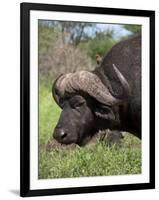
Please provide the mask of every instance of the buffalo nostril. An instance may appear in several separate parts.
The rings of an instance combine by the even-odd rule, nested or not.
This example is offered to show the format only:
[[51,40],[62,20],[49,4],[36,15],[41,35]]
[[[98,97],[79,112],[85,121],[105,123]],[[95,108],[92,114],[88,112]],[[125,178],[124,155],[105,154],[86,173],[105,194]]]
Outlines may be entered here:
[[53,136],[56,140],[60,141],[67,137],[68,133],[67,135],[67,132],[62,129],[56,128],[54,132]]
[[61,138],[62,139],[66,137],[67,135],[67,133],[62,130],[60,134]]

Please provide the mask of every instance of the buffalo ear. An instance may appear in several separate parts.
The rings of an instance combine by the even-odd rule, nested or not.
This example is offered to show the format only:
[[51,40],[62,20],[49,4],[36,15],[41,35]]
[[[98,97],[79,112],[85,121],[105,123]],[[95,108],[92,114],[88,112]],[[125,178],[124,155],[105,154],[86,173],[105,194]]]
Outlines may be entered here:
[[115,118],[116,118],[114,113],[111,107],[103,105],[99,105],[101,106],[97,106],[95,110],[95,115],[98,117],[109,120],[115,120]]

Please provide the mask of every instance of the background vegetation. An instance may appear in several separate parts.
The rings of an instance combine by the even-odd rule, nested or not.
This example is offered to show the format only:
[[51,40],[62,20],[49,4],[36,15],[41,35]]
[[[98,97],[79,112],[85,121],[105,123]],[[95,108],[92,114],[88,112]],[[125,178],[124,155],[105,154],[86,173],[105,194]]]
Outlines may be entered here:
[[61,111],[60,109],[53,100],[51,92],[52,83],[56,77],[62,73],[73,72],[84,69],[87,70],[93,70],[96,66],[96,55],[104,56],[114,44],[134,34],[141,32],[141,27],[137,25],[116,25],[111,26],[92,23],[59,22],[55,21],[41,21],[40,19],[39,24],[39,87],[39,178],[49,178],[72,177],[106,175],[136,174],[141,172],[141,145],[139,140],[129,134],[127,134],[120,144],[111,146],[105,141],[100,141],[100,137],[97,136],[91,143],[82,148],[76,145],[64,146],[55,143],[52,139],[53,130],[58,120]]

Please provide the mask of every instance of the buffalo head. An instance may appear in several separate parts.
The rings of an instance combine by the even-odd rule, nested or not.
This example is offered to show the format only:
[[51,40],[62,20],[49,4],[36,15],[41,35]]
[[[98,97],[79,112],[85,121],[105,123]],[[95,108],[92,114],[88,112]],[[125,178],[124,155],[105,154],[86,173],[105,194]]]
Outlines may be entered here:
[[62,75],[55,80],[52,90],[53,96],[56,102],[62,109],[61,115],[57,124],[54,130],[53,136],[57,141],[61,143],[68,144],[75,143],[81,145],[91,138],[94,133],[100,129],[103,129],[103,120],[104,122],[104,128],[111,128],[112,124],[116,124],[116,125],[120,123],[119,115],[117,107],[130,95],[130,91],[129,84],[114,64],[113,67],[114,71],[123,89],[123,93],[120,97],[115,95],[110,87],[108,88],[100,78],[95,74],[93,72],[83,71]]

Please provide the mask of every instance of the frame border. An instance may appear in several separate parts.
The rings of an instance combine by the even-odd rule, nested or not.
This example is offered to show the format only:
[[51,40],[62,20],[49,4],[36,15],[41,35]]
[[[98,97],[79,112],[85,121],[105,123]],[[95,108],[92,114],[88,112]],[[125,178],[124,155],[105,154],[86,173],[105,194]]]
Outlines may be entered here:
[[[155,11],[145,10],[120,9],[116,8],[92,7],[80,6],[48,4],[25,3],[21,3],[20,6],[20,65],[20,120],[20,184],[20,196],[25,197],[33,196],[56,195],[68,194],[87,193],[105,192],[116,191],[132,190],[147,189],[155,189]],[[68,188],[40,189],[34,190],[30,190],[30,62],[29,64],[30,58],[30,11],[33,10],[54,11],[67,12],[103,14],[131,16],[150,17],[150,76],[150,129],[151,134],[150,135],[150,179],[149,183],[129,184],[101,186],[78,187]]]

